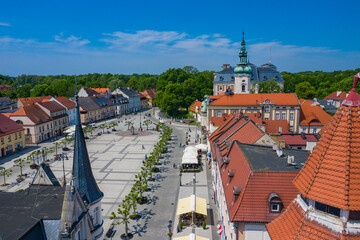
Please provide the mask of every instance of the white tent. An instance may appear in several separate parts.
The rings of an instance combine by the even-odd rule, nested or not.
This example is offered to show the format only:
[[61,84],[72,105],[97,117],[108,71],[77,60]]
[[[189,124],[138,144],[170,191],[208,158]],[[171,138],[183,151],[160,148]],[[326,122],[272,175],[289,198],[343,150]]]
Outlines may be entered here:
[[[63,132],[65,133],[68,133],[75,132],[75,130],[76,126],[74,125],[64,128],[67,129]],[[83,130],[86,126],[82,125]]]
[[197,150],[198,149],[192,146],[189,146],[185,148],[183,157],[182,158],[182,164],[198,164],[197,155],[198,155]]
[[195,146],[196,148],[202,150],[200,151],[207,152],[208,150],[208,149],[207,145],[203,144],[199,144]]

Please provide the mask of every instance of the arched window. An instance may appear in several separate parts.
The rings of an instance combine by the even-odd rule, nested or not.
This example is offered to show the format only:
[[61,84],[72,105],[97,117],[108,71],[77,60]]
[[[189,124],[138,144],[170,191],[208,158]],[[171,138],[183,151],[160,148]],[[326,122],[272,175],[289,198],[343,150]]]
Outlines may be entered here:
[[242,85],[242,92],[245,92],[245,87],[246,89],[245,85]]
[[16,123],[18,124],[22,124],[24,123],[20,120],[17,120]]
[[274,193],[272,193],[270,194],[268,199],[270,208],[270,212],[274,213],[278,213],[281,212],[282,208],[282,202],[278,194]]

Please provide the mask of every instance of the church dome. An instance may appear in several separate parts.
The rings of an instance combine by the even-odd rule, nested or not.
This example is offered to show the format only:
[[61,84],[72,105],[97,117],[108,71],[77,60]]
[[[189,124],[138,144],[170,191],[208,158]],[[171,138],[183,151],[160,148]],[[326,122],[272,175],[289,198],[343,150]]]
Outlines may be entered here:
[[250,66],[246,65],[238,65],[234,70],[235,74],[250,74],[251,76],[252,72],[252,68]]

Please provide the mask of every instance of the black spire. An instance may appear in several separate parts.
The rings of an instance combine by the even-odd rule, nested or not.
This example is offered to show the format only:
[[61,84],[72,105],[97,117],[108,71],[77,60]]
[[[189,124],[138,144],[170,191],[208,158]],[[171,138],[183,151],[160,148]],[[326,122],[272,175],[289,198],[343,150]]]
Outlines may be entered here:
[[75,75],[75,80],[76,92],[75,96],[76,102],[76,117],[75,140],[74,149],[73,168],[72,172],[73,178],[73,184],[78,190],[84,201],[88,203],[92,203],[98,201],[103,197],[103,194],[98,187],[92,173],[91,166],[84,137],[84,135],[81,124],[79,107],[78,100],[77,81]]

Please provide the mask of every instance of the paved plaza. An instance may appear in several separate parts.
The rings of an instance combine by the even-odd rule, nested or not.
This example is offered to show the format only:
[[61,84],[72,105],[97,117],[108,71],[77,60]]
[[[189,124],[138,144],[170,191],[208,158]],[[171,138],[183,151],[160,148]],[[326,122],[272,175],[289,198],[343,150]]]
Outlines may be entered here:
[[[168,146],[169,151],[161,161],[160,173],[154,173],[155,180],[149,182],[150,190],[143,195],[149,199],[147,203],[138,206],[137,212],[141,215],[140,219],[130,220],[129,231],[134,235],[134,239],[167,239],[169,221],[171,221],[171,229],[174,233],[174,237],[186,235],[192,232],[210,239],[217,239],[215,227],[217,222],[212,203],[209,172],[205,164],[202,172],[196,174],[196,182],[195,187],[192,181],[193,173],[183,173],[182,178],[183,187],[180,187],[179,169],[172,166],[179,164],[184,150],[178,146],[185,143],[185,133],[190,127],[183,124],[169,124],[174,130],[172,139]],[[141,132],[135,131],[135,136],[130,133],[124,123],[125,117],[115,131],[97,136],[96,132],[103,132],[98,129],[86,142],[93,173],[99,187],[104,194],[102,202],[104,225],[104,237],[112,222],[109,218],[112,211],[116,212],[118,206],[129,192],[134,182],[134,176],[140,172],[145,155],[149,155],[154,145],[159,140],[159,132],[149,130]],[[176,227],[178,223],[176,212],[178,198],[187,197],[194,193],[198,196],[207,199],[208,210],[207,229],[187,227],[181,233],[176,233]],[[71,180],[73,150],[71,147],[67,154],[69,160],[59,161],[51,161],[50,166],[58,179],[63,179],[63,163],[67,182]],[[16,191],[20,189],[26,189],[36,171],[26,166],[23,171],[29,174],[20,184],[14,182],[16,176],[11,176],[6,182],[13,182],[10,186],[0,188],[0,190],[11,191]],[[119,239],[124,232],[124,224],[114,226],[115,233],[112,239]],[[126,117],[134,122],[134,126],[139,126],[140,115]],[[11,167],[13,163],[6,158],[2,165],[6,167]],[[40,146],[52,146],[52,143],[45,143]],[[149,118],[155,122],[156,118]],[[151,130],[154,125],[148,126]]]

